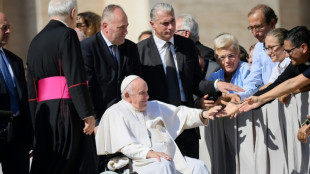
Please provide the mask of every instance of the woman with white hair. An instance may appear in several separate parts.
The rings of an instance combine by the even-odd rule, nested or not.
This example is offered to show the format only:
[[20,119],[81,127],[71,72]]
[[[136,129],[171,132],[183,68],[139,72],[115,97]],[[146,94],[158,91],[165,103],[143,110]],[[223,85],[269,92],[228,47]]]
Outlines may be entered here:
[[[246,130],[251,130],[251,122],[246,121],[246,117],[238,117],[235,119],[230,119],[227,117],[222,118],[215,118],[213,123],[211,121],[212,132],[214,132],[212,139],[213,145],[213,150],[214,158],[212,166],[212,173],[236,173],[236,161],[239,157],[238,143],[242,143],[244,141],[239,141],[238,137],[240,136],[239,131],[240,126],[244,133],[247,137],[248,132],[244,132]],[[237,39],[233,35],[228,33],[218,35],[215,39],[214,44],[215,58],[221,69],[216,72],[212,73],[207,80],[219,80],[231,83],[240,86],[242,89],[244,80],[246,79],[250,72],[248,63],[240,61],[240,56],[239,43]],[[218,97],[214,94],[209,98],[213,97],[215,99]],[[234,93],[231,90],[230,93]],[[253,151],[250,153],[254,153]]]

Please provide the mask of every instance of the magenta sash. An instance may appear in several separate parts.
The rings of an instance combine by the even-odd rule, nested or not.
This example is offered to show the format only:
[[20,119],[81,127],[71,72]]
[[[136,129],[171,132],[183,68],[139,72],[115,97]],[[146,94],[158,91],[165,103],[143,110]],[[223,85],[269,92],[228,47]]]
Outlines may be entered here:
[[71,99],[71,95],[70,95],[68,87],[67,82],[64,76],[53,76],[55,77],[50,77],[42,79],[38,81],[38,102],[55,99]]

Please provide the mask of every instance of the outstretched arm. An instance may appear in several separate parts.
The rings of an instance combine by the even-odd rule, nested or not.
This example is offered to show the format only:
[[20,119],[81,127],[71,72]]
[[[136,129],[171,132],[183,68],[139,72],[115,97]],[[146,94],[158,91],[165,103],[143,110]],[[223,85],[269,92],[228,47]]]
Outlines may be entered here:
[[240,111],[244,112],[258,107],[267,102],[277,98],[285,94],[290,93],[309,84],[310,83],[310,79],[309,79],[302,74],[299,75],[293,78],[287,80],[280,84],[279,85],[268,92],[256,97],[257,96],[252,96],[244,100],[247,101],[240,107]]
[[241,92],[245,92],[243,91],[245,90],[240,87],[231,83],[224,82],[222,81],[218,81],[216,85],[217,85],[218,90],[222,92],[222,93],[226,93],[229,94],[229,91]]

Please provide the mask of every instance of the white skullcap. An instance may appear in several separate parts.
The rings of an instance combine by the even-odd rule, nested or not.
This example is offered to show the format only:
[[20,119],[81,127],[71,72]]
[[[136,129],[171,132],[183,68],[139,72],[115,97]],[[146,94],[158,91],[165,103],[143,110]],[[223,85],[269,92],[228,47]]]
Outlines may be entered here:
[[124,79],[121,84],[121,93],[123,93],[126,88],[131,82],[137,78],[141,78],[139,76],[135,75],[130,75],[125,78]]

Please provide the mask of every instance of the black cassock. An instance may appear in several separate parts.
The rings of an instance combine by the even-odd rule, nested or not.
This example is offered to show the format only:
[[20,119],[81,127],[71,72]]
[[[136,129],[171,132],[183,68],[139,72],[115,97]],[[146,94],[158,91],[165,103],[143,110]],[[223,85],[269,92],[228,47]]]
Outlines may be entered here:
[[[84,123],[83,119],[93,114],[93,110],[86,82],[86,77],[79,41],[75,31],[70,28],[65,26],[62,22],[55,20],[51,20],[48,24],[33,40],[29,48],[27,60],[28,71],[27,78],[30,109],[35,127],[35,141],[34,154],[31,169],[31,174],[39,173],[72,174],[79,173],[88,174],[93,174],[97,173],[97,158],[95,145],[94,134],[90,135],[83,134]],[[67,82],[71,99],[54,99],[38,102],[38,80],[55,76],[64,76]]]

